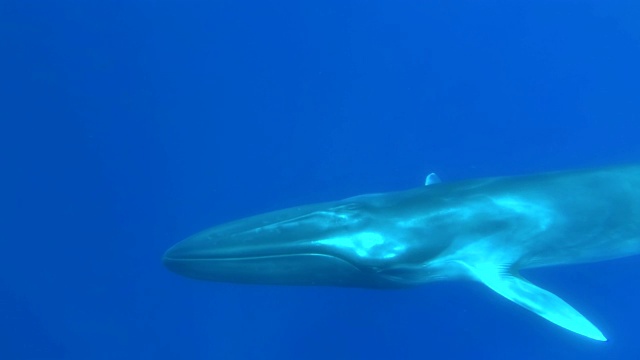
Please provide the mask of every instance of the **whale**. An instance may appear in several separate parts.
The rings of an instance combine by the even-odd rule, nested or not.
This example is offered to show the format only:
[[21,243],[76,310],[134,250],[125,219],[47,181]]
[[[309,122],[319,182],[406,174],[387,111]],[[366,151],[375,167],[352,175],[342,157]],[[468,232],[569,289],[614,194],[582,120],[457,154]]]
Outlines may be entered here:
[[201,280],[251,284],[335,286],[386,289],[405,288],[443,280],[469,280],[481,283],[509,300],[570,331],[598,341],[607,340],[600,330],[573,307],[556,295],[530,282],[519,273],[522,269],[595,262],[640,254],[640,164],[515,176],[477,179],[446,183],[433,173],[426,177],[425,186],[403,191],[355,196],[343,200],[299,206],[249,217],[209,228],[179,242],[167,250],[163,257],[164,266],[177,274]]

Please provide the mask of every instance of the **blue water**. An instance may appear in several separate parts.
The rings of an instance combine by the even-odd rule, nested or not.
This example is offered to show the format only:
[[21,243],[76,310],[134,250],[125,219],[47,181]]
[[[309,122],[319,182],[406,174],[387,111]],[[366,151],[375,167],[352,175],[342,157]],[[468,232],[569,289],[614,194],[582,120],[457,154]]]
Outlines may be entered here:
[[0,359],[446,359],[640,359],[639,257],[602,263],[527,271],[527,278],[563,297],[596,324],[611,341],[599,343],[574,335],[511,303],[479,284],[451,282],[398,291],[252,286],[200,282],[177,276],[163,268],[160,259],[166,248],[194,232],[226,220],[293,205],[421,186],[427,173],[434,171],[445,181],[640,161],[640,6],[638,2],[572,1],[187,1],[6,1],[0,2],[0,246]]

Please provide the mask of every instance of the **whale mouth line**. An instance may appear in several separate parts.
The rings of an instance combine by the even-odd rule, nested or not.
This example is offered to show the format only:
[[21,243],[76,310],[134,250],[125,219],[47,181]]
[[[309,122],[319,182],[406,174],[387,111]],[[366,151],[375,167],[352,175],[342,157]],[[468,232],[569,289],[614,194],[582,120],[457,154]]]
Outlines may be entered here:
[[221,257],[210,256],[178,257],[164,256],[164,262],[200,262],[204,261],[221,262],[231,262],[235,261],[240,262],[258,260],[256,261],[269,260],[273,260],[300,257],[308,257],[325,258],[339,260],[359,270],[361,270],[359,266],[348,260],[342,257],[329,254],[317,253],[294,253],[290,254],[275,254],[269,255],[247,256]]
[[329,257],[344,260],[344,259],[332,255],[317,253],[297,253],[293,254],[275,254],[271,255],[249,256],[220,257],[212,256],[204,256],[182,257],[177,257],[165,256],[164,259],[166,260],[181,261],[201,261],[205,260],[216,261],[227,261],[250,260],[257,260],[272,259],[292,257],[301,256],[314,256]]
[[291,254],[275,254],[269,255],[247,256],[223,257],[209,257],[205,256],[199,257],[175,257],[165,256],[163,260],[165,264],[174,263],[192,264],[200,262],[201,263],[208,263],[229,264],[234,262],[243,263],[254,261],[261,262],[273,260],[275,261],[282,260],[284,261],[297,258],[319,259],[325,259],[329,261],[337,261],[350,267],[359,272],[363,272],[362,268],[351,261],[342,257],[330,254],[316,253],[293,253]]

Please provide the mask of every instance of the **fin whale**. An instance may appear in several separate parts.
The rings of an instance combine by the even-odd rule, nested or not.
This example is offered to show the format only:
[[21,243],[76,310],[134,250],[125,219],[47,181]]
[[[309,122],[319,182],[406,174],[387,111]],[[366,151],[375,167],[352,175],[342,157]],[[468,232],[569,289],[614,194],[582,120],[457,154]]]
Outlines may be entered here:
[[433,281],[462,279],[477,281],[515,303],[566,329],[595,340],[607,341],[601,331],[569,304],[556,295],[533,284],[520,275],[520,269],[608,260],[640,253],[640,164],[588,170],[569,171],[523,176],[490,178],[442,184],[435,173],[428,176],[423,187],[405,191],[357,196],[338,201],[300,206],[259,215],[212,227],[181,241],[166,251],[162,260],[168,269],[182,275],[203,280],[243,283],[292,285],[320,285],[377,288],[397,288],[419,285]]

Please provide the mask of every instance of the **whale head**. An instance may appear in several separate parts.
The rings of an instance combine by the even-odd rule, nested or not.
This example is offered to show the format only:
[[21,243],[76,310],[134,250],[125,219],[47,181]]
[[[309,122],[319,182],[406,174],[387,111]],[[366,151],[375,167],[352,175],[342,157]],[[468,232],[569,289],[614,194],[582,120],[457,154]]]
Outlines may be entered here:
[[163,260],[166,267],[181,275],[210,281],[263,284],[352,286],[370,287],[392,287],[403,286],[398,280],[412,268],[405,264],[419,261],[410,257],[417,253],[408,250],[407,233],[392,219],[379,215],[380,205],[376,195],[365,195],[337,202],[296,207],[255,216],[214,227],[194,235],[178,243],[165,252]]

